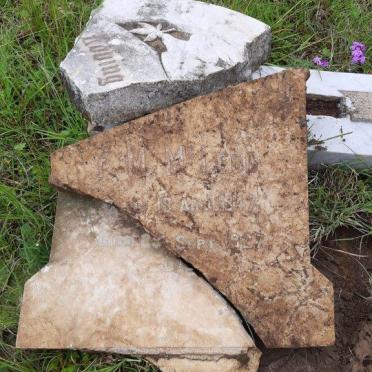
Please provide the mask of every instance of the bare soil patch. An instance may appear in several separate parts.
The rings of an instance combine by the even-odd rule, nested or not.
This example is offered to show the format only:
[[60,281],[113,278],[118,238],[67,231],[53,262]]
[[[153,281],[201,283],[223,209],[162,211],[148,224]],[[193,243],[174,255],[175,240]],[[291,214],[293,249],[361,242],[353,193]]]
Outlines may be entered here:
[[[349,231],[339,231],[334,238],[323,245],[328,248],[321,248],[312,263],[334,284],[335,303],[336,342],[334,346],[317,348],[289,349],[264,349],[259,370],[261,372],[372,372],[372,284],[367,274],[372,275],[372,239],[356,239],[355,234]],[[362,255],[368,257],[360,258],[351,255]]]

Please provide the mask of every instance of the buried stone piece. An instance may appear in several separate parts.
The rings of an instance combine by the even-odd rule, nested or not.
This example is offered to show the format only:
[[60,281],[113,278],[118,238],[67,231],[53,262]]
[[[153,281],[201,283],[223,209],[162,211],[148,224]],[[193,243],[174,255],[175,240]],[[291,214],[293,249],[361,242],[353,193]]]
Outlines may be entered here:
[[35,349],[81,349],[144,356],[160,367],[163,372],[197,372],[201,371],[226,372],[253,372],[257,370],[261,354],[244,328],[240,319],[221,296],[208,284],[180,260],[168,252],[161,244],[150,237],[136,222],[106,203],[74,194],[60,193],[58,201],[50,262],[26,283],[23,299],[16,347]]
[[311,265],[309,251],[307,184],[306,90],[305,85],[308,72],[301,70],[289,70],[251,83],[245,83],[185,102],[144,117],[58,151],[52,155],[51,183],[59,188],[89,195],[114,204],[139,221],[150,234],[164,242],[165,247],[191,264],[231,301],[252,325],[267,347],[298,347],[331,345],[334,341],[333,290],[331,283]]
[[250,79],[252,71],[265,62],[269,54],[270,48],[271,34],[269,26],[253,18],[225,8],[193,0],[138,0],[105,0],[100,8],[94,12],[85,29],[77,40],[73,48],[61,64],[61,70],[72,100],[91,122],[91,128],[101,130],[199,95]]

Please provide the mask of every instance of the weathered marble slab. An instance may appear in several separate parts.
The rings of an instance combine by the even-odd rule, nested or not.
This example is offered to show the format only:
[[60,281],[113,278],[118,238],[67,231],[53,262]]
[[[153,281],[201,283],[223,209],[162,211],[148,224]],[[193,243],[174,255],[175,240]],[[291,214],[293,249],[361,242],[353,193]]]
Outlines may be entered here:
[[268,347],[291,347],[328,345],[334,343],[333,287],[311,264],[308,245],[307,142],[305,86],[307,72],[300,70],[289,70],[251,83],[246,83],[185,102],[144,117],[58,151],[52,155],[51,183],[58,187],[90,195],[116,205],[137,219],[151,235],[163,240],[169,250],[189,262],[230,299],[248,320]]
[[92,13],[90,21],[61,65],[61,70],[73,101],[90,121],[92,129],[112,126],[167,106],[250,78],[252,69],[256,68],[266,60],[270,49],[271,33],[267,25],[255,19],[222,7],[191,0],[105,0],[100,8]]
[[23,299],[17,341],[17,348],[84,349],[146,356],[164,371],[188,372],[193,371],[257,371],[260,354],[235,313],[218,293],[204,280],[199,277],[183,263],[165,250],[160,243],[154,240],[132,220],[112,206],[89,198],[67,193],[59,193],[50,263],[26,283]]
[[[311,70],[310,77],[307,82],[308,122],[309,138],[310,138],[308,155],[310,167],[316,167],[325,164],[347,163],[357,168],[364,168],[372,165],[372,74],[361,74]],[[260,66],[262,67],[251,76],[255,79],[277,73],[285,69],[275,66]]]

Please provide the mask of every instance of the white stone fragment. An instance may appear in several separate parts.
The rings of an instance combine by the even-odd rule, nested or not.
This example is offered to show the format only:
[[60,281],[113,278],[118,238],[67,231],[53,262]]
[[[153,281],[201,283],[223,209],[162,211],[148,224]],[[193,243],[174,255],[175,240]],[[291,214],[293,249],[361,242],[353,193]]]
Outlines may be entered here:
[[249,80],[252,71],[265,61],[269,54],[271,37],[270,28],[265,24],[255,19],[219,6],[191,0],[105,0],[100,8],[93,13],[84,31],[76,41],[75,45],[61,65],[62,74],[73,101],[95,126],[110,127],[195,96],[219,89],[234,83]]
[[344,162],[359,168],[368,167],[372,166],[372,123],[360,122],[354,122],[347,118],[336,118],[328,116],[316,116],[308,115],[308,125],[310,132],[311,139],[314,144],[310,145],[308,153],[309,165],[315,167],[321,164],[336,164]]

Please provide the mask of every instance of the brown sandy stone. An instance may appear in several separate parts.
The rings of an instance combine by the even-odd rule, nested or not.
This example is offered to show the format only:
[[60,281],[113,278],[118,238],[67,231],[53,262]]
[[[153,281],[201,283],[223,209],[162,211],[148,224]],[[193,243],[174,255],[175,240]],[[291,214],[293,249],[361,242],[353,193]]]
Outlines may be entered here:
[[334,341],[333,288],[329,281],[311,266],[308,245],[307,146],[305,83],[309,72],[302,70],[288,70],[282,73],[229,88],[173,106],[58,151],[52,155],[52,169],[50,182],[57,187],[83,193],[114,204],[138,220],[151,235],[164,241],[168,249],[193,265],[235,305],[253,326],[267,347],[296,347],[330,345]]
[[136,222],[106,203],[74,194],[60,193],[58,201],[50,262],[26,283],[23,299],[17,341],[17,348],[83,349],[145,356],[165,372],[211,371],[216,372],[253,372],[257,370],[261,354],[244,328],[239,318],[222,297],[204,280],[147,234]]

